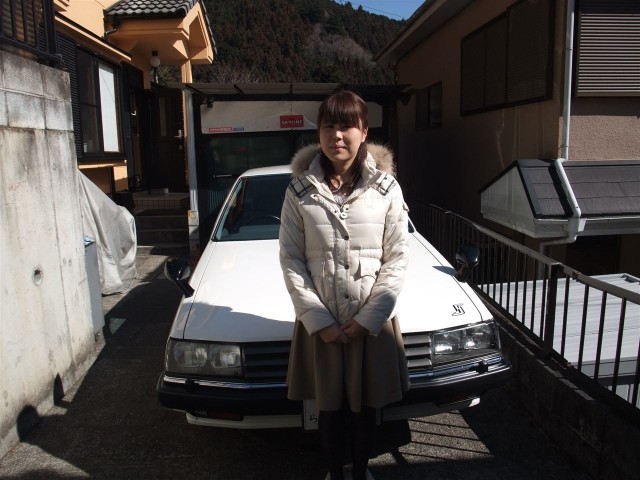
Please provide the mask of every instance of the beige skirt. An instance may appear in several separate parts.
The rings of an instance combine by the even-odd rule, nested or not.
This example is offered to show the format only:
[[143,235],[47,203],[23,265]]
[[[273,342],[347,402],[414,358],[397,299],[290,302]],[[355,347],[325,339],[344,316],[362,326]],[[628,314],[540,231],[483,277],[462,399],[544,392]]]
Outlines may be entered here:
[[397,317],[385,323],[378,336],[367,335],[353,340],[347,344],[326,344],[319,335],[309,335],[300,321],[295,322],[287,376],[288,398],[292,400],[306,400],[315,399],[318,410],[333,411],[341,408],[345,399],[351,411],[359,412],[362,406],[377,408],[401,400],[403,392],[409,389],[409,378],[404,348]]

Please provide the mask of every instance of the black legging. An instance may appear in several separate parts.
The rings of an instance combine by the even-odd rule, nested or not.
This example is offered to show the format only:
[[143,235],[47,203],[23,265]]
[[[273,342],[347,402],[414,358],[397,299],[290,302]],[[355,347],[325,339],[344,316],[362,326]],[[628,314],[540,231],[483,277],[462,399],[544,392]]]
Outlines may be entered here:
[[330,474],[332,480],[343,480],[343,471],[345,442],[348,438],[353,464],[353,480],[365,480],[367,466],[373,445],[373,439],[376,421],[376,409],[363,406],[361,412],[355,413],[346,408],[334,411],[319,411],[319,431],[322,445],[324,449]]

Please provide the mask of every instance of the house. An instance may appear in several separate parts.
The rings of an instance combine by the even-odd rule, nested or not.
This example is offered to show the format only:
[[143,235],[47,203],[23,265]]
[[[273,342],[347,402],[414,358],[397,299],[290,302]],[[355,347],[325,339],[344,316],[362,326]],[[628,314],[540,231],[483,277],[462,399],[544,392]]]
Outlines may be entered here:
[[192,82],[192,65],[213,63],[215,53],[215,45],[204,4],[201,0],[122,0],[117,2],[93,0],[78,2],[54,0],[58,49],[62,59],[62,68],[70,74],[76,154],[80,170],[105,191],[118,199],[118,192],[155,188],[186,192],[188,183],[185,150],[187,132],[183,120],[184,99],[180,91],[161,88],[153,83],[159,65],[180,67],[182,82]]
[[186,188],[184,144],[190,133],[182,124],[183,92],[161,89],[152,83],[153,69],[160,64],[180,66],[183,80],[191,81],[191,64],[212,62],[215,50],[203,4],[199,0],[130,2],[3,0],[0,12],[0,154],[0,269],[5,279],[0,295],[0,386],[2,401],[0,420],[0,456],[4,455],[91,366],[103,345],[102,328],[104,321],[96,270],[97,260],[85,238],[81,213],[80,170],[113,197],[134,187]]
[[640,275],[640,150],[640,3],[633,0],[610,2],[598,0],[563,1],[547,0],[437,0],[424,3],[407,22],[397,37],[376,56],[378,62],[393,66],[397,83],[408,86],[397,110],[399,174],[410,200],[449,209],[588,274],[623,272]]

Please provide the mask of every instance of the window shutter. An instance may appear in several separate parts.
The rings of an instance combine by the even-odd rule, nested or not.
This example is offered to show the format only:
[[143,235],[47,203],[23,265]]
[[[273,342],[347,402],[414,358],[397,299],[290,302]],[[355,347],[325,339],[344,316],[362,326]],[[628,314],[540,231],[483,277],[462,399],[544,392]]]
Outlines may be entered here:
[[462,41],[461,50],[461,111],[466,113],[476,111],[484,108],[484,89],[485,67],[485,37],[482,31],[469,36]]
[[461,73],[460,110],[463,115],[516,105],[547,100],[553,97],[553,53],[555,38],[555,12],[553,0],[519,0],[510,6],[505,12],[466,36],[461,41]]
[[74,137],[77,157],[79,161],[84,156],[80,116],[79,91],[77,72],[77,46],[72,40],[58,33],[58,48],[63,60],[62,68],[69,73],[73,123],[74,127]]
[[640,96],[640,2],[636,0],[581,0],[579,9],[576,81],[576,96]]
[[552,61],[553,35],[554,25],[550,0],[536,2],[520,2],[508,9],[509,21],[508,44],[508,60],[507,103],[515,103],[537,99],[551,98],[551,84],[550,77],[553,67]]
[[429,106],[428,88],[426,88],[416,93],[416,119],[415,124],[416,130],[422,130],[428,128]]
[[506,75],[507,61],[507,16],[501,16],[485,30],[485,42],[486,56],[485,63],[484,106],[488,107],[503,106],[506,100],[507,79]]

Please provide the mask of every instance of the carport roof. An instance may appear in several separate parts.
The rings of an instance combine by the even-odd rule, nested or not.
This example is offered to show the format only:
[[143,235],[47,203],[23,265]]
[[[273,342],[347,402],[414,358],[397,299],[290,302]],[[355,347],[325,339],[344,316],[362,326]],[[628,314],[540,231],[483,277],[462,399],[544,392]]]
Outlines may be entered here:
[[226,96],[248,96],[252,97],[259,96],[327,96],[341,89],[352,90],[362,95],[398,95],[407,85],[364,85],[333,83],[191,83],[189,84],[171,84],[172,87],[181,88],[185,86],[200,94]]

